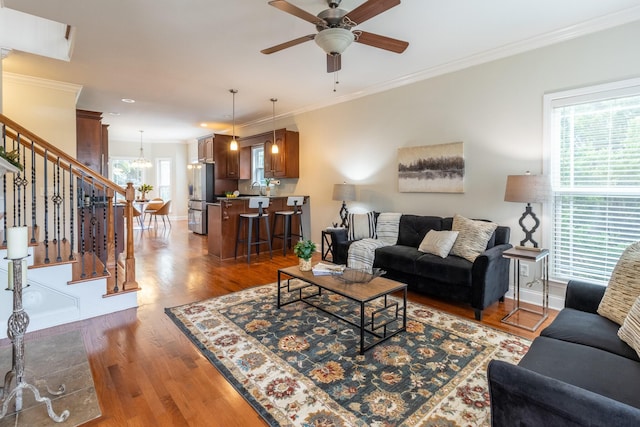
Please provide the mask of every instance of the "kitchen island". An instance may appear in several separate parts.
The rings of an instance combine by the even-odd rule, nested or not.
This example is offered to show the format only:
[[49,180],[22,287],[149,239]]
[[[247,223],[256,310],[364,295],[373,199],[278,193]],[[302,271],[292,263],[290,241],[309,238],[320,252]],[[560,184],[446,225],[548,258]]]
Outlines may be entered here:
[[[248,207],[249,197],[237,197],[233,198],[219,198],[217,202],[207,204],[208,226],[208,254],[222,260],[233,259],[240,214],[257,211]],[[278,211],[292,210],[294,207],[287,207],[287,196],[270,196],[270,205],[266,210],[269,214],[269,224],[272,229],[274,213]],[[310,201],[309,196],[305,196],[305,203],[302,208],[302,219],[305,238],[310,238]],[[274,239],[272,251],[282,250],[284,244],[282,239]],[[275,230],[271,229],[271,233],[282,234],[283,230],[282,220],[278,220]],[[293,233],[297,233],[300,218],[294,216],[291,227]],[[246,258],[246,246],[242,245],[238,249],[238,258]],[[263,226],[260,231],[262,239],[266,239],[266,231]],[[268,252],[267,244],[260,247],[262,253]],[[246,238],[246,230],[242,230],[241,238]],[[256,252],[254,247],[252,253]],[[294,245],[296,238],[294,235]]]

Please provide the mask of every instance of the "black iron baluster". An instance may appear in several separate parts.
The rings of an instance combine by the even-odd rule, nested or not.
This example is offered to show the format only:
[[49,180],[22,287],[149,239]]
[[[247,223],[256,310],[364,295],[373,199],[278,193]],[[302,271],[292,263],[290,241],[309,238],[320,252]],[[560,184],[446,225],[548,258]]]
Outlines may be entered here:
[[[3,215],[3,230],[7,230],[7,218],[6,214],[7,208],[7,199],[6,201],[7,193],[7,179],[6,174],[3,174],[3,212],[5,212],[5,215]],[[6,125],[2,124],[2,136],[3,148],[6,153]],[[2,245],[6,247],[7,243],[6,238],[6,233],[2,233],[3,239]]]
[[63,236],[62,241],[65,242],[67,241],[67,235],[66,230],[67,232],[66,223],[66,205],[64,202],[64,195],[66,191],[67,187],[66,186],[66,172],[63,168],[62,175],[62,189],[61,194],[62,200],[62,204],[63,214],[62,212]]
[[97,246],[96,242],[97,226],[96,210],[95,201],[95,182],[93,177],[91,177],[91,228],[92,250],[92,277],[97,276],[96,265],[96,260]]
[[74,260],[74,239],[75,235],[74,222],[74,217],[75,211],[74,204],[76,201],[74,198],[74,188],[73,171],[73,167],[70,163],[69,168],[69,175],[70,179],[69,190],[69,195],[70,217],[70,245],[69,243],[70,251],[69,260]]
[[21,174],[22,178],[21,184],[23,188],[22,197],[22,214],[23,220],[19,222],[21,226],[27,226],[27,187],[29,183],[27,179],[26,162],[26,147],[18,145],[18,150],[22,149],[22,160],[23,170]]
[[48,184],[48,149],[45,149],[44,154],[44,219],[44,236],[45,256],[44,263],[46,264],[50,263],[49,252],[49,232],[48,219],[49,215]]
[[114,220],[114,241],[115,263],[115,275],[114,273],[115,279],[114,287],[113,291],[116,293],[119,292],[118,281],[118,268],[119,264],[118,241],[118,232],[117,234],[118,227],[117,223],[118,219],[118,209],[116,203],[112,208],[114,212],[113,216]]
[[60,159],[58,156],[56,164],[56,177],[54,185],[55,189],[55,194],[52,199],[55,205],[56,232],[55,238],[57,246],[57,255],[56,259],[58,262],[62,261],[61,252],[61,245],[62,243],[60,239],[61,231],[60,204],[62,204],[63,200],[60,193]]
[[108,259],[107,236],[107,230],[108,232],[107,223],[107,209],[110,207],[107,205],[106,190],[106,186],[103,191],[102,201],[103,203],[103,233],[102,231],[103,239],[103,255],[104,253],[103,260],[103,275],[108,275],[107,264]]
[[31,171],[32,193],[32,199],[31,220],[32,224],[31,237],[31,243],[36,243],[36,229],[37,231],[36,216],[37,204],[36,193],[37,189],[36,188],[36,155],[34,147],[34,143],[32,140],[31,145]]
[[79,206],[78,208],[81,214],[80,223],[80,231],[81,253],[81,278],[86,278],[85,267],[85,209],[83,199],[85,193],[85,189],[84,172],[81,172],[80,186],[78,190],[79,198]]
[[[16,222],[17,213],[16,208],[17,210],[16,191],[16,180],[18,179],[19,175],[20,174],[13,174],[13,195],[12,193],[13,201],[13,223],[14,227],[17,223]],[[15,140],[13,140],[12,143],[12,150],[16,149],[15,148]],[[18,140],[19,142],[20,135],[19,133],[18,136]]]

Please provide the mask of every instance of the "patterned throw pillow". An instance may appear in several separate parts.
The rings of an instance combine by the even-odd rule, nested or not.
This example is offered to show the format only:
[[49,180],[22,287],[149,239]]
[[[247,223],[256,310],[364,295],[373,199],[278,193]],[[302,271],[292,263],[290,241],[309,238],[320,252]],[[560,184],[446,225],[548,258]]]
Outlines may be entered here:
[[621,327],[618,332],[618,336],[626,343],[634,349],[640,358],[640,296],[635,301],[627,315]]
[[638,273],[640,270],[640,242],[635,242],[625,249],[614,269],[604,295],[599,305],[597,312],[602,316],[622,325],[631,307],[640,294],[640,276]]
[[450,252],[454,244],[459,233],[458,231],[451,231],[445,230],[441,231],[429,230],[418,248],[419,251],[436,255],[442,258],[446,258]]
[[376,238],[375,216],[373,211],[363,214],[348,214],[348,240],[359,240],[365,238]]
[[471,220],[457,214],[453,218],[452,230],[460,232],[450,252],[450,254],[462,257],[473,263],[479,255],[486,250],[487,245],[497,227],[497,224],[485,221]]

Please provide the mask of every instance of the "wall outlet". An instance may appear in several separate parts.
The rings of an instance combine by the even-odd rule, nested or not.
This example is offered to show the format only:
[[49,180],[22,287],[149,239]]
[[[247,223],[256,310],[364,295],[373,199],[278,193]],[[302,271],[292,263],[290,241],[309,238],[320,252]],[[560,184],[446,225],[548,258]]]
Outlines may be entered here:
[[520,276],[525,277],[529,277],[529,265],[525,264],[521,264],[520,267]]

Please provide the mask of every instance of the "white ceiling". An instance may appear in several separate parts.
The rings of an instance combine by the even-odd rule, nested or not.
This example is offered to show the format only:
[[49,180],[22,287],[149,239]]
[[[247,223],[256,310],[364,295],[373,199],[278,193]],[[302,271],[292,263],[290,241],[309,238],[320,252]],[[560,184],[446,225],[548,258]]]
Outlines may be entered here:
[[[304,35],[315,33],[314,25],[269,6],[266,0],[5,0],[3,6],[73,26],[75,31],[75,45],[70,63],[15,51],[2,62],[5,71],[83,85],[77,108],[103,112],[112,140],[137,141],[140,128],[145,131],[145,142],[186,140],[214,132],[230,132],[232,103],[230,88],[239,89],[236,99],[236,129],[242,136],[242,126],[272,119],[271,98],[277,97],[276,112],[278,116],[311,110],[461,68],[640,19],[640,1],[633,0],[408,0],[355,28],[411,42],[408,49],[400,55],[357,43],[350,46],[343,55],[337,91],[333,91],[333,74],[327,74],[325,53],[312,41],[269,55],[260,54],[260,50]],[[295,5],[315,15],[328,7],[325,0],[289,0]],[[341,9],[352,10],[365,0],[342,0]],[[122,98],[136,99],[136,104],[124,104]],[[200,122],[208,122],[209,128],[200,128]]]

